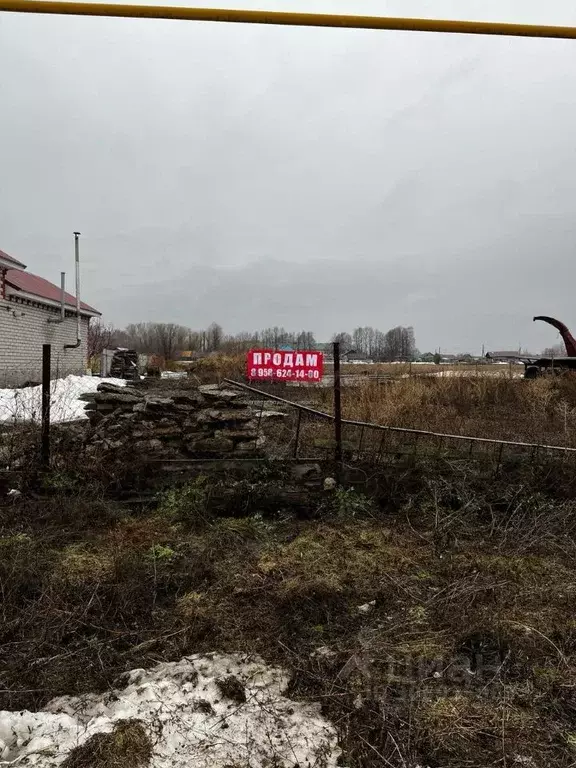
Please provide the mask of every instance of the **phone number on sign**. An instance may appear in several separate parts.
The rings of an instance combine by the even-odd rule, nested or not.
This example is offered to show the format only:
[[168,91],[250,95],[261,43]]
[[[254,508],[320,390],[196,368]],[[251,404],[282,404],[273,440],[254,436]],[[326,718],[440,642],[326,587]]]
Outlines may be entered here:
[[320,380],[320,372],[317,370],[309,370],[307,371],[301,370],[279,369],[269,368],[251,368],[250,373],[250,378],[260,378],[301,379]]

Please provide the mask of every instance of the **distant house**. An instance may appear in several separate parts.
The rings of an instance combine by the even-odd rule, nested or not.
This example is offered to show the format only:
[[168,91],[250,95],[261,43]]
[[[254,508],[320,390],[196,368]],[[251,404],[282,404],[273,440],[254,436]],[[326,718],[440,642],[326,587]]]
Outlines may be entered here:
[[520,360],[526,357],[533,357],[535,356],[527,353],[521,353],[517,350],[513,351],[496,351],[487,353],[486,358],[496,360],[514,360],[516,359]]
[[363,363],[368,364],[372,364],[373,360],[366,354],[360,351],[353,351],[349,352],[345,352],[342,356],[344,362],[351,363],[359,364]]
[[27,271],[24,264],[0,250],[0,387],[18,386],[28,382],[39,382],[41,378],[42,356],[42,345],[48,343],[52,344],[52,376],[61,376],[70,373],[85,373],[87,364],[87,346],[88,326],[91,318],[101,316],[97,310],[82,301],[80,308],[80,343],[77,344],[76,298],[66,292],[64,298],[64,320],[61,315],[61,289],[57,285]]

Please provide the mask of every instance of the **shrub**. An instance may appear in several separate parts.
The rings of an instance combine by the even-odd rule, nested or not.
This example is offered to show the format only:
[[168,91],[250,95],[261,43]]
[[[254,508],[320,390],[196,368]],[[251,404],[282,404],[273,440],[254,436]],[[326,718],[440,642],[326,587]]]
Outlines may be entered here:
[[201,474],[193,481],[182,487],[171,488],[161,493],[158,498],[158,514],[169,519],[194,525],[204,523],[210,518],[207,507],[208,495],[207,478]]

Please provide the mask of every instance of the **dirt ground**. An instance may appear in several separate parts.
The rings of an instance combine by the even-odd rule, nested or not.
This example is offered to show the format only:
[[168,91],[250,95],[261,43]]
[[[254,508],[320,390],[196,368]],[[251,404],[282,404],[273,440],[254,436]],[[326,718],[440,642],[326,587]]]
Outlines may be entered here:
[[452,768],[498,766],[571,766],[576,759],[576,624],[573,619],[575,510],[573,479],[558,468],[518,470],[482,476],[472,467],[457,479],[426,471],[376,472],[364,492],[361,484],[325,492],[321,474],[302,487],[287,469],[265,465],[238,479],[216,473],[188,479],[144,501],[116,500],[95,481],[61,471],[46,480],[44,488],[5,503],[0,509],[0,581],[2,621],[0,628],[0,709],[38,708],[57,695],[106,690],[121,672],[202,651],[249,651],[292,670],[291,697],[317,701],[338,729],[344,765]]

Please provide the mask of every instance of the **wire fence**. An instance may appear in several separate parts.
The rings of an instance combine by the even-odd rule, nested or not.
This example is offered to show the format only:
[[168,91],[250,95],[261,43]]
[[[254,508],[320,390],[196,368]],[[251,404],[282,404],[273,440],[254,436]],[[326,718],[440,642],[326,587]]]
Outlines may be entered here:
[[[38,365],[28,368],[13,368],[0,370],[0,459],[0,470],[35,471],[49,466],[50,448],[55,436],[51,431],[51,425],[56,427],[59,444],[65,442],[61,439],[65,432],[60,433],[60,426],[66,428],[84,418],[84,403],[81,399],[85,386],[85,377],[78,375],[77,369],[63,371],[53,365],[50,345],[43,345]],[[93,388],[98,385],[95,378]]]
[[4,369],[0,371],[0,469],[9,470],[20,468],[40,458],[40,442],[42,409],[41,386],[41,366]]
[[[450,434],[342,419],[341,453],[345,464],[359,461],[393,465],[413,465],[419,462],[439,461],[466,462],[474,461],[497,468],[515,463],[545,463],[551,461],[576,464],[576,448],[526,442],[512,441]],[[266,440],[268,454],[279,459],[333,460],[336,455],[335,419],[333,415],[281,397],[228,378],[225,383],[240,388],[245,394],[245,399],[258,413],[258,435]]]
[[[367,462],[382,465],[412,465],[437,461],[457,463],[475,461],[495,468],[513,463],[545,463],[550,461],[571,465],[576,461],[576,448],[539,443],[493,439],[451,434],[342,419],[341,455],[344,463]],[[334,416],[313,406],[309,391],[304,388],[282,390],[283,396],[231,379],[225,379],[226,384],[243,390],[243,401],[254,408],[258,443],[267,459],[294,460],[334,461],[337,454],[336,447]],[[45,451],[51,437],[42,431],[43,401],[41,384],[32,386],[0,387],[0,470],[22,470],[47,464]],[[71,430],[71,425],[84,418],[84,403],[78,386],[78,376],[46,381],[52,424],[57,425],[51,441],[60,445]],[[36,369],[16,371],[21,380],[33,382],[39,373]],[[324,390],[320,402],[327,408],[330,397],[329,390]]]

